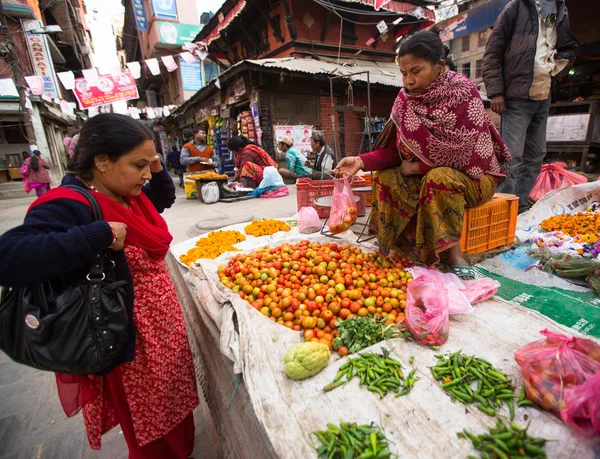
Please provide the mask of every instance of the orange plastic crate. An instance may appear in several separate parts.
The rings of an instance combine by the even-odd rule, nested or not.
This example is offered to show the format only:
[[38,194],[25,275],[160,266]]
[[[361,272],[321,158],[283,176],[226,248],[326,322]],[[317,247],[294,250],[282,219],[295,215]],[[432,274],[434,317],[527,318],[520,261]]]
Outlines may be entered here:
[[460,244],[463,253],[474,254],[483,252],[509,244],[514,243],[517,220],[519,200],[517,196],[506,194],[496,193],[490,201],[478,207],[466,209],[464,218],[463,229]]
[[[366,207],[372,207],[372,199],[373,195],[372,190],[371,192],[365,193],[365,203]],[[361,177],[365,182],[366,186],[371,186],[372,184],[372,175],[373,174],[370,173],[366,174],[361,176]]]
[[[315,208],[320,218],[328,218],[330,209],[331,208],[314,205],[314,201],[319,197],[332,196],[334,187],[334,180],[323,180],[319,194],[319,180],[313,180],[306,178],[297,179],[296,185],[297,193],[297,205],[299,210],[303,207],[310,206]],[[358,193],[359,199],[357,205],[358,215],[363,217],[366,213],[365,198],[365,193]],[[352,187],[356,188],[361,187],[365,187],[365,181],[361,177],[355,176],[353,180]]]

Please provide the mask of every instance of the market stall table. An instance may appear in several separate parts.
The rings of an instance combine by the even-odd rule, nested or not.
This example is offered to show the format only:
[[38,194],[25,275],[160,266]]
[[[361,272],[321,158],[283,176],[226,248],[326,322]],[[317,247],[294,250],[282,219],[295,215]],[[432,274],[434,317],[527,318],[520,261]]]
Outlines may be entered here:
[[[406,368],[415,367],[420,380],[408,395],[398,398],[388,396],[381,401],[378,395],[360,388],[356,380],[326,394],[321,389],[333,380],[339,368],[348,358],[338,359],[336,354],[322,372],[307,380],[293,382],[283,373],[283,357],[288,348],[302,341],[300,333],[276,324],[253,309],[236,294],[221,285],[215,270],[232,254],[225,254],[218,260],[203,260],[188,272],[171,253],[166,261],[176,285],[186,319],[198,380],[210,408],[227,457],[286,458],[316,458],[315,441],[310,432],[325,428],[328,422],[335,424],[343,421],[367,424],[374,422],[381,426],[391,441],[391,451],[401,457],[421,458],[444,457],[466,457],[474,452],[470,442],[455,437],[464,428],[476,434],[482,433],[494,425],[495,419],[477,410],[474,405],[454,404],[434,380],[429,367],[436,365],[435,350],[398,338],[373,346],[372,351],[385,345]],[[522,384],[521,373],[512,355],[522,345],[540,338],[539,331],[545,328],[569,334],[571,331],[537,312],[501,300],[493,299],[478,305],[473,313],[451,317],[449,340],[438,353],[458,350],[484,358],[513,378],[518,389]],[[552,440],[545,448],[549,458],[597,458],[600,451],[600,439],[584,438],[551,414],[534,408],[519,408],[515,421],[522,426],[531,421],[530,434]],[[295,230],[288,232],[254,240],[255,247],[272,246],[308,238]],[[310,239],[318,241],[329,240],[321,235],[311,235]],[[349,242],[356,239],[347,234],[341,235]],[[236,379],[237,372],[243,374],[243,382]],[[374,250],[372,245],[362,245],[365,250]],[[180,254],[181,248],[173,247],[173,253]],[[407,363],[414,355],[414,366]]]

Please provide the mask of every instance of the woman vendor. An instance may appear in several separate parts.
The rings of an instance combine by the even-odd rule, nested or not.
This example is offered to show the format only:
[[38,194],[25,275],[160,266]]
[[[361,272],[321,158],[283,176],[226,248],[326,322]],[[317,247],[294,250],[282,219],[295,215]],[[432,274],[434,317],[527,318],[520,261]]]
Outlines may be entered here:
[[473,278],[473,270],[465,260],[459,244],[465,209],[482,205],[493,197],[498,184],[505,179],[504,167],[511,162],[509,152],[486,112],[478,91],[468,78],[449,70],[444,60],[444,48],[437,34],[423,30],[402,43],[397,54],[404,87],[400,90],[392,109],[391,120],[382,133],[373,152],[343,159],[335,170],[337,176],[351,176],[360,170],[379,171],[374,180],[374,192],[370,230],[377,235],[381,252],[385,255],[394,248],[416,262],[432,265],[438,264],[442,255],[453,273],[464,279]]
[[259,146],[250,142],[245,136],[235,136],[228,142],[228,148],[235,156],[235,162],[236,172],[232,181],[236,182],[243,178],[250,186],[255,187],[263,180],[263,172],[266,167],[271,166],[278,168],[277,162],[263,149]]

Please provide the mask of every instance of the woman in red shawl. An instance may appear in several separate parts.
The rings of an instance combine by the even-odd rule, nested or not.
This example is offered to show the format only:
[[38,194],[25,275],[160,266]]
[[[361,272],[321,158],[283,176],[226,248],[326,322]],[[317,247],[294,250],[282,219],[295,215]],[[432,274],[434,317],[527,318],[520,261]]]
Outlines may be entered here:
[[237,181],[243,179],[255,187],[262,181],[264,168],[270,166],[278,168],[277,162],[263,149],[257,145],[252,143],[244,136],[234,136],[227,145],[229,149],[235,156],[235,162],[236,172],[233,181]]
[[124,281],[124,299],[128,314],[128,334],[118,357],[97,375],[56,374],[58,394],[66,414],[73,417],[81,408],[89,442],[92,449],[101,449],[101,435],[119,424],[129,450],[129,458],[185,459],[192,453],[194,445],[194,428],[193,411],[198,403],[194,368],[181,307],[164,262],[172,237],[160,213],[175,201],[175,186],[156,153],[151,132],[142,124],[127,116],[115,114],[101,114],[89,119],[83,126],[78,143],[68,165],[70,173],[65,176],[62,185],[71,185],[90,190],[100,206],[104,220],[95,222],[88,201],[79,192],[61,186],[46,193],[31,205],[24,224],[0,236],[0,285],[15,287],[47,281],[60,293],[66,285],[84,280],[99,251],[111,251],[116,281]]
[[443,45],[435,33],[424,31],[403,42],[398,52],[399,64],[404,86],[399,93],[392,109],[391,120],[383,131],[373,152],[342,160],[336,170],[337,175],[350,176],[360,170],[379,171],[374,179],[374,191],[370,230],[377,235],[381,250],[384,254],[395,248],[415,261],[430,265],[438,264],[443,251],[452,272],[463,278],[471,278],[473,274],[459,247],[465,209],[481,205],[492,198],[498,184],[506,177],[503,168],[510,163],[510,155],[502,139],[485,111],[479,92],[469,79],[448,69],[445,63]]

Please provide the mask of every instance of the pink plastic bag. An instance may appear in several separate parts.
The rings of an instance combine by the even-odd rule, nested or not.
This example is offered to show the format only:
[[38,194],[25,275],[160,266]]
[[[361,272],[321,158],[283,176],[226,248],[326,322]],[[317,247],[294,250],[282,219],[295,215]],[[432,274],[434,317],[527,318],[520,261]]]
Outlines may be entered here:
[[542,165],[540,173],[534,185],[530,194],[530,198],[536,201],[549,192],[556,189],[566,186],[570,186],[589,182],[586,178],[576,173],[566,170],[567,164],[559,162]]
[[561,411],[562,420],[573,427],[582,435],[589,437],[600,435],[600,373],[596,373],[593,377],[587,380],[584,384],[567,388],[564,392],[564,400],[566,408]]
[[358,218],[358,212],[355,199],[350,186],[348,179],[334,179],[334,188],[332,200],[332,206],[328,223],[329,231],[334,234],[338,234],[347,231],[350,227]]
[[468,313],[472,312],[474,309],[468,299],[465,295],[463,289],[465,288],[463,284],[457,276],[451,273],[442,273],[434,269],[416,267],[412,269],[413,277],[415,280],[419,278],[432,279],[438,280],[444,287],[446,291],[448,299],[448,309],[449,315]]
[[545,329],[540,332],[546,338],[523,345],[515,353],[515,360],[521,369],[528,398],[538,405],[557,414],[569,408],[565,396],[568,389],[582,386],[600,372],[600,346],[593,341],[588,339],[569,337],[563,334],[549,331]]
[[24,162],[20,169],[20,172],[22,176],[26,178],[29,174],[29,162]]
[[322,225],[320,219],[316,210],[312,207],[302,207],[299,212],[297,220],[299,233],[306,234],[314,233],[320,230]]
[[463,287],[462,292],[471,304],[473,305],[487,300],[497,293],[500,284],[498,281],[488,278],[479,279],[470,281],[465,281]]
[[449,330],[449,317],[448,296],[443,284],[439,280],[434,277],[420,277],[413,281],[409,286],[407,290],[406,323],[415,340],[419,343],[430,346],[441,345],[447,341]]

